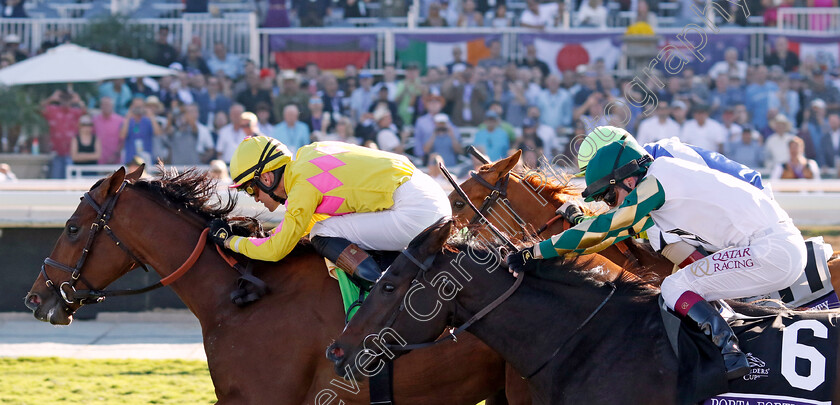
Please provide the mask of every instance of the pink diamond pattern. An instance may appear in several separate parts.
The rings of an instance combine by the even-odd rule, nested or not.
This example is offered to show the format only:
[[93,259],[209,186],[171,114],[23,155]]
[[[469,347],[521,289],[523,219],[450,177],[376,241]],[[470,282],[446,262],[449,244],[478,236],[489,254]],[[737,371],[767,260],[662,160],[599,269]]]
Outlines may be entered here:
[[315,212],[324,214],[333,215],[343,215],[341,214],[336,214],[336,211],[340,208],[341,204],[346,200],[342,197],[330,196],[324,196],[322,199],[322,203],[316,208]]
[[326,193],[344,184],[337,178],[333,175],[328,172],[324,172],[317,175],[311,177],[307,179],[310,183],[314,186],[322,193]]
[[258,247],[265,243],[266,242],[271,238],[267,237],[264,237],[266,238],[251,238],[249,239],[251,243]]
[[325,155],[308,161],[313,164],[322,170],[326,172],[338,167],[345,165],[345,163],[333,156],[329,155]]

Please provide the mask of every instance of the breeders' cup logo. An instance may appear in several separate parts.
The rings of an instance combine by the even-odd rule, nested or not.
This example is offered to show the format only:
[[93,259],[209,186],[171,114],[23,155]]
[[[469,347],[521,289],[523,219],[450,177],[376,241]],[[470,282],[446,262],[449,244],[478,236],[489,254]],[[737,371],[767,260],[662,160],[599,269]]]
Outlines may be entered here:
[[768,377],[770,372],[770,368],[766,367],[766,363],[762,360],[756,356],[751,353],[746,354],[751,372],[742,378],[747,381],[754,381],[763,378]]

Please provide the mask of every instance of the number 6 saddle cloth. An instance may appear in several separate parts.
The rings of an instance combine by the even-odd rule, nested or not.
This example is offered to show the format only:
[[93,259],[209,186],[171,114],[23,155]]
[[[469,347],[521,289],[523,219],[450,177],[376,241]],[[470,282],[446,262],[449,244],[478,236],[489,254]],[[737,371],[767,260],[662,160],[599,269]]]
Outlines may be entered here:
[[840,320],[840,312],[818,311],[792,311],[785,309],[758,308],[754,310],[759,316],[736,314],[728,319],[738,337],[742,351],[747,354],[751,370],[746,376],[730,381],[725,380],[723,360],[719,350],[696,328],[683,322],[660,301],[665,326],[671,345],[679,360],[679,404],[727,405],[782,405],[831,404],[837,372],[838,324]]

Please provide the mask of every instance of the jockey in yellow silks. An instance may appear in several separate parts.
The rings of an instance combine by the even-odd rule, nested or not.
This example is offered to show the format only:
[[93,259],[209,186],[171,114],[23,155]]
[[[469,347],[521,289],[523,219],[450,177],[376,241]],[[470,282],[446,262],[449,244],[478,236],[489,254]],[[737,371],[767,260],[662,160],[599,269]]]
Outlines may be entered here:
[[230,167],[234,183],[231,187],[245,192],[272,212],[285,202],[286,213],[281,223],[264,238],[232,236],[226,223],[216,220],[211,225],[211,235],[215,241],[234,251],[258,260],[277,261],[285,257],[307,232],[315,249],[350,275],[372,283],[379,277],[381,269],[363,250],[397,251],[404,249],[414,237],[441,217],[451,215],[450,204],[444,192],[436,182],[417,168],[404,156],[339,142],[317,142],[301,147],[293,159],[285,145],[275,139],[263,135],[244,139],[234,153]]

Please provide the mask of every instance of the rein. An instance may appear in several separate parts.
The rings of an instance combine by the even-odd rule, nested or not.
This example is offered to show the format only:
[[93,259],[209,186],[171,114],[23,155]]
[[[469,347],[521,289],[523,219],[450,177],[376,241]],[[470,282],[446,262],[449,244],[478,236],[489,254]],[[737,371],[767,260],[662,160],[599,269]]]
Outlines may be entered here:
[[[70,267],[51,258],[47,257],[41,267],[41,273],[45,279],[45,284],[61,297],[68,306],[76,302],[80,305],[100,303],[108,296],[122,296],[140,294],[168,285],[176,281],[192,268],[200,256],[206,243],[209,228],[204,229],[193,251],[184,263],[172,273],[155,283],[139,289],[109,290],[97,290],[80,274],[98,232],[101,228],[129,257],[133,262],[132,269],[138,265],[148,272],[149,270],[140,258],[117,237],[108,224],[113,212],[114,207],[120,195],[128,182],[124,181],[114,195],[101,206],[91,196],[89,191],[84,194],[83,200],[92,206],[97,213],[97,218],[91,225],[91,230],[80,258],[74,267]],[[50,279],[46,271],[47,266],[58,269],[71,274],[71,280],[65,281],[58,285]],[[87,286],[88,290],[76,290],[75,285],[80,280]]]

